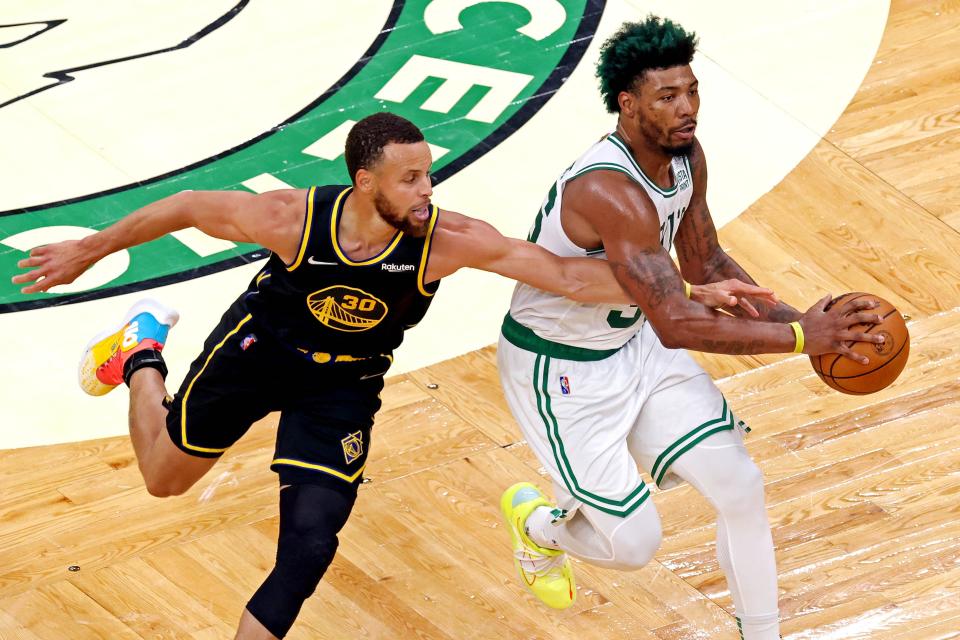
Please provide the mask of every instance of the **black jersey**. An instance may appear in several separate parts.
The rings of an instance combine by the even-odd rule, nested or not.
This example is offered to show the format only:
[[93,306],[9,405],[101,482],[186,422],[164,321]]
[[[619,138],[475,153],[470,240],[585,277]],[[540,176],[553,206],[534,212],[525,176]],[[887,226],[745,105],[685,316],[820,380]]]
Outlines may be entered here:
[[404,332],[422,319],[440,282],[425,284],[424,279],[432,237],[439,215],[437,207],[433,206],[427,233],[424,237],[413,237],[398,231],[379,255],[359,262],[351,260],[340,247],[337,237],[338,225],[346,198],[352,186],[321,186],[308,189],[305,222],[298,254],[292,264],[285,264],[275,253],[252,281],[245,298],[247,309],[256,320],[283,343],[304,353],[316,360],[364,358],[391,353],[402,341]]

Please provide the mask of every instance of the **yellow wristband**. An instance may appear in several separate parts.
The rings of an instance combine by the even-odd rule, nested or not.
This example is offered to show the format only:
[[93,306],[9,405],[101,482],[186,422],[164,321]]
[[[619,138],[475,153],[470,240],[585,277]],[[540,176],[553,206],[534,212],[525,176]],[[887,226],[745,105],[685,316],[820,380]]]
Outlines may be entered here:
[[692,287],[690,283],[685,281],[684,282],[685,294],[688,299],[692,298],[691,297],[692,291]]
[[795,345],[793,353],[802,353],[804,348],[804,335],[802,327],[798,321],[790,322],[790,326],[793,328],[795,335]]

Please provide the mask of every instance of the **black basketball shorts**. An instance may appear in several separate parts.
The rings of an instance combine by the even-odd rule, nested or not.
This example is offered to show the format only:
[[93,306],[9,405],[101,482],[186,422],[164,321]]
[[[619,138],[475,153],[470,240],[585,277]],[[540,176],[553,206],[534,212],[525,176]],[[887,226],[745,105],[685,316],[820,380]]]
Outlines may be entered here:
[[278,473],[282,484],[302,483],[321,484],[343,487],[344,482],[355,487],[360,482],[370,446],[370,433],[376,412],[381,405],[379,394],[383,387],[383,374],[390,364],[386,357],[376,357],[362,361],[320,364],[281,344],[257,323],[238,300],[226,313],[205,342],[203,350],[193,363],[171,405],[167,418],[167,430],[174,444],[188,454],[201,457],[219,457],[248,430],[253,423],[274,411],[281,411],[274,459],[270,467]]

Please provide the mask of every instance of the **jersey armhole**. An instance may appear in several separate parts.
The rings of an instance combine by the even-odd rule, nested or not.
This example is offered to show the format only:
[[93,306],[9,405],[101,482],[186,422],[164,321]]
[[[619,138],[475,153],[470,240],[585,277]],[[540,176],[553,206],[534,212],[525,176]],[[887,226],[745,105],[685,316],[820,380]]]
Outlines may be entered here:
[[[563,179],[563,187],[573,180],[585,174],[595,171],[611,171],[621,173],[627,176],[634,182],[643,187],[642,183],[626,169],[622,166],[611,163],[602,163],[598,162],[585,166],[570,176]],[[579,246],[570,239],[563,227],[562,206],[561,210],[556,213],[559,217],[559,236],[561,240],[569,249],[580,252],[586,256],[591,256],[606,252],[602,243],[597,247],[587,249]]]
[[289,273],[297,269],[303,260],[310,235],[314,210],[314,200],[316,189],[315,186],[308,190],[306,201],[304,223],[302,230],[298,253],[293,263],[289,264],[283,263]]
[[432,205],[432,211],[431,218],[425,238],[420,264],[417,276],[417,287],[419,291],[423,296],[430,297],[434,295],[438,288],[440,283],[440,279],[430,283],[425,283],[424,280],[427,268],[432,241],[432,237],[439,217],[439,209],[436,205]]

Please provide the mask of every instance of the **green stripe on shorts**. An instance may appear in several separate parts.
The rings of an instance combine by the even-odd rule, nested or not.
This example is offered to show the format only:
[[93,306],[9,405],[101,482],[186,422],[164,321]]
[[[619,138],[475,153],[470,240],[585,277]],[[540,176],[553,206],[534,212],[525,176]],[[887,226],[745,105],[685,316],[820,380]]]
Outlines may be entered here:
[[537,400],[537,409],[544,423],[555,461],[562,477],[565,486],[572,496],[587,505],[609,514],[621,517],[626,517],[642,504],[650,495],[649,489],[641,478],[637,488],[622,500],[614,500],[597,495],[582,488],[576,478],[568,458],[559,432],[558,421],[551,408],[551,400],[548,389],[550,356],[538,355],[535,361],[533,377],[533,385]]
[[720,417],[703,423],[686,434],[667,447],[656,460],[651,471],[651,476],[659,487],[668,469],[680,456],[711,435],[723,431],[734,429],[734,414],[729,410],[725,397]]

